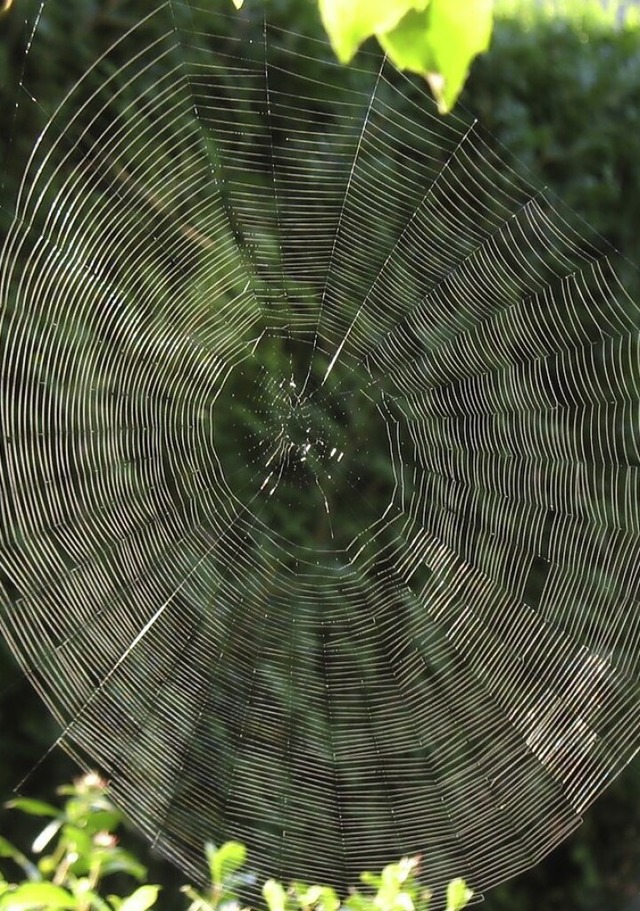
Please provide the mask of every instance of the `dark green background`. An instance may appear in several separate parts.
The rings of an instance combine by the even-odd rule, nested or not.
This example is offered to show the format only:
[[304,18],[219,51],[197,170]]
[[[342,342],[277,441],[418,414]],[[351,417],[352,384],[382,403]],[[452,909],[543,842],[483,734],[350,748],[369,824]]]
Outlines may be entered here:
[[[530,170],[536,182],[546,184],[629,260],[625,277],[633,292],[640,293],[640,283],[632,263],[640,263],[640,31],[590,23],[542,17],[532,24],[514,18],[498,20],[491,51],[476,62],[461,102],[505,148],[506,154]],[[0,146],[3,161],[0,230],[7,230],[21,166],[45,116],[101,50],[109,46],[136,17],[139,3],[114,0],[49,0],[41,27],[46,35],[24,70],[25,22],[37,4],[15,0],[11,12],[0,21]],[[496,891],[487,899],[487,909],[609,911],[640,907],[640,769],[635,763],[612,786],[589,813],[581,830],[539,867]],[[59,733],[5,651],[0,661],[0,795],[7,796],[28,772],[23,793],[51,796],[56,785],[73,775],[74,767],[58,749],[33,768]],[[294,29],[310,29],[315,21],[315,5],[304,0],[270,0],[273,17]],[[18,117],[12,114],[22,76],[40,106],[21,105]],[[1,831],[19,840],[26,835],[11,814],[0,817]],[[167,868],[156,868],[151,875],[177,884],[179,878]],[[260,4],[256,0],[254,26],[257,35],[261,26]],[[162,907],[172,906],[167,894]]]

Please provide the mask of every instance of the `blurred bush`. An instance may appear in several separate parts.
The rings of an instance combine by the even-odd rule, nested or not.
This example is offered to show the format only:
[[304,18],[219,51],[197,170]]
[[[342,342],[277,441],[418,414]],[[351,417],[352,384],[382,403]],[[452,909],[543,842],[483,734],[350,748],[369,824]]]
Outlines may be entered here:
[[[47,822],[31,843],[31,857],[0,835],[0,911],[144,911],[156,907],[161,886],[146,883],[148,870],[135,853],[123,848],[116,833],[122,821],[121,815],[109,798],[107,783],[95,773],[88,773],[57,790],[66,800],[61,808],[32,798],[17,798],[8,804],[11,809]],[[362,873],[361,880],[366,889],[353,891],[342,902],[331,887],[294,882],[287,888],[272,878],[263,884],[262,895],[268,911],[428,911],[431,895],[418,878],[420,857],[408,857],[385,867],[380,874]],[[187,911],[240,911],[240,896],[255,883],[255,876],[245,868],[247,849],[241,843],[230,841],[217,848],[211,844],[205,845],[209,880],[201,892],[189,884],[180,890],[189,902]],[[473,895],[463,881],[457,878],[448,885],[445,911],[461,911]]]
[[[551,16],[543,8],[524,17],[499,17],[490,52],[477,60],[462,101],[504,147],[504,152],[517,168],[519,163],[531,171],[536,182],[544,184],[633,263],[640,264],[640,240],[637,229],[640,206],[640,30],[633,17],[616,27],[610,15],[586,15],[592,5],[586,0],[580,14],[564,17]],[[625,277],[640,291],[636,270],[625,268]]]

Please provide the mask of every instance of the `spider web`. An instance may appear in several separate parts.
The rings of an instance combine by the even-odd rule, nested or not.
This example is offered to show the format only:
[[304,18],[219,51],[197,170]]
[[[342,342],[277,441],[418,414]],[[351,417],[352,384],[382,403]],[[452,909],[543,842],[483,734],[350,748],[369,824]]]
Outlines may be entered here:
[[[40,130],[14,202],[0,266],[3,460],[1,631],[62,728],[60,744],[82,763],[98,764],[110,779],[113,796],[157,847],[191,876],[202,875],[202,843],[239,837],[260,872],[348,886],[361,869],[419,852],[423,876],[440,901],[447,880],[462,875],[477,893],[535,863],[576,827],[585,808],[632,756],[638,744],[639,312],[598,242],[546,192],[512,169],[477,123],[455,116],[438,118],[424,89],[370,53],[348,71],[335,64],[325,44],[255,20],[250,12],[234,18],[174,0],[145,15],[88,69]],[[26,63],[44,47],[53,3],[35,7]],[[15,118],[40,108],[25,64]]]

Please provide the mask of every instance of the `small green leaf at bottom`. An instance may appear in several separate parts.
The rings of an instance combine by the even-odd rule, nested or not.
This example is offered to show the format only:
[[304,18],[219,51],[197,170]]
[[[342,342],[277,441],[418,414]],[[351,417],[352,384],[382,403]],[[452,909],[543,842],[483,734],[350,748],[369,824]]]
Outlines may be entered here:
[[159,890],[158,886],[145,885],[137,889],[121,903],[119,911],[146,911],[154,906],[158,896]]
[[217,886],[222,886],[228,878],[244,865],[246,858],[246,848],[241,842],[229,841],[216,849],[213,844],[209,843],[205,847],[212,882]]
[[446,911],[459,911],[465,907],[473,896],[473,892],[467,887],[463,879],[455,879],[449,883],[447,891],[447,900]]
[[286,895],[284,888],[280,883],[272,879],[265,881],[262,889],[264,898],[268,907],[269,911],[285,911]]

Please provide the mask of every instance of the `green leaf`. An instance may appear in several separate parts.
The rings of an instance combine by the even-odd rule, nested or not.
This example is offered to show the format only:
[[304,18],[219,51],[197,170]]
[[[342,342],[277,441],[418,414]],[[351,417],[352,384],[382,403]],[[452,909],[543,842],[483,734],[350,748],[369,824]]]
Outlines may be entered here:
[[8,857],[14,859],[18,856],[21,856],[21,854],[8,840],[1,836],[0,837],[0,857]]
[[335,889],[332,889],[331,886],[322,886],[322,897],[320,900],[322,904],[323,911],[337,911],[340,906],[340,900],[337,895]]
[[385,33],[396,27],[402,18],[412,9],[424,10],[431,0],[318,0],[323,23],[337,57],[342,63],[347,63],[351,60],[358,48],[367,38]]
[[139,888],[124,900],[120,906],[119,911],[146,911],[153,906],[157,900],[159,890],[159,886],[146,885]]
[[23,870],[28,878],[32,880],[37,880],[41,878],[37,868],[28,858],[5,838],[0,835],[0,857],[10,858]]
[[41,853],[55,836],[63,823],[60,819],[52,819],[38,835],[33,842],[31,850],[36,854]]
[[462,879],[455,879],[449,883],[447,891],[447,900],[446,911],[459,911],[466,906],[472,897],[473,893]]
[[380,43],[393,61],[399,68],[413,71],[426,77],[436,98],[440,112],[445,113],[451,109],[461,90],[474,57],[488,48],[491,36],[493,15],[493,0],[433,0],[425,10],[412,10],[405,15],[395,28],[379,35]]
[[342,908],[346,911],[377,911],[377,907],[372,898],[365,896],[361,893],[356,891],[348,895],[342,903]]
[[298,900],[301,906],[308,907],[317,903],[321,896],[321,887],[317,885],[308,887],[298,895]]
[[91,834],[99,832],[112,832],[117,829],[121,821],[121,814],[117,811],[110,809],[99,809],[91,808],[90,814],[86,820],[86,827]]
[[6,807],[12,809],[18,809],[30,815],[41,816],[48,816],[55,817],[59,815],[59,811],[50,805],[42,801],[28,798],[17,798],[6,803]]
[[89,891],[91,892],[85,893],[85,897],[88,898],[90,908],[94,911],[113,911],[114,906],[102,898],[99,894],[94,891]]
[[269,911],[285,911],[286,895],[284,888],[280,883],[272,879],[265,881],[262,889],[263,895],[268,907]]
[[0,911],[31,911],[31,909],[47,909],[47,911],[57,911],[57,909],[74,909],[76,905],[76,900],[69,892],[61,887],[50,883],[23,883],[13,890],[4,894],[0,901]]
[[106,847],[94,846],[92,850],[93,862],[99,865],[101,876],[105,876],[117,873],[126,873],[141,882],[147,877],[147,869],[135,856],[119,847]]
[[340,905],[340,901],[335,891],[332,887],[326,886],[322,887],[321,904],[323,911],[338,911]]
[[217,850],[211,843],[207,844],[205,849],[212,881],[217,886],[223,885],[228,878],[246,862],[246,849],[243,844],[233,841],[228,841]]
[[365,871],[360,874],[360,878],[363,883],[377,890],[380,888],[382,881],[382,877],[378,874],[374,874],[368,871]]
[[334,888],[317,885],[307,886],[303,883],[293,883],[298,903],[301,908],[310,908],[314,907],[322,911],[338,911],[340,903]]
[[76,856],[76,858],[72,863],[70,868],[75,875],[81,875],[88,871],[93,853],[94,847],[91,837],[85,829],[75,825],[66,824],[62,828],[60,834],[58,843],[60,849]]

